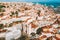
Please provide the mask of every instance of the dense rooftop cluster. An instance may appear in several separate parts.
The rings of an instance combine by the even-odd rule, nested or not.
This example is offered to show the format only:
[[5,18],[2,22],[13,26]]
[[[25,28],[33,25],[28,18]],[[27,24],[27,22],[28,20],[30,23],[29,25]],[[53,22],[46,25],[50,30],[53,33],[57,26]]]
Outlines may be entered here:
[[[16,27],[16,30],[17,28],[20,27],[20,29],[23,33],[25,33],[29,35],[29,37],[31,37],[31,35],[35,35],[35,34],[40,35],[38,37],[39,40],[50,40],[51,38],[54,40],[56,39],[56,40],[60,40],[60,14],[56,14],[53,10],[52,8],[49,8],[47,6],[44,6],[39,4],[33,4],[33,3],[23,3],[21,2],[20,4],[19,2],[16,3],[15,2],[10,3],[9,1],[8,3],[0,3],[0,31],[3,32],[1,31],[2,29],[8,28],[7,30],[9,30],[10,27]],[[33,38],[35,38],[34,36]],[[36,33],[34,34],[34,33]],[[53,38],[52,38],[53,37]]]

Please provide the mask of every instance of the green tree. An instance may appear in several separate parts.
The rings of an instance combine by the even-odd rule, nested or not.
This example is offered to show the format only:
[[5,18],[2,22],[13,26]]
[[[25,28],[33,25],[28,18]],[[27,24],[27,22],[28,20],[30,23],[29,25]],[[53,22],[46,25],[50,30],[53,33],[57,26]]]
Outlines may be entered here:
[[0,12],[5,12],[5,10],[1,8],[0,7]]
[[36,32],[36,34],[40,35],[43,30],[41,29],[43,28],[38,28]]
[[3,24],[0,24],[0,27],[1,29],[4,28]]
[[0,5],[0,8],[5,8],[5,6],[4,5]]

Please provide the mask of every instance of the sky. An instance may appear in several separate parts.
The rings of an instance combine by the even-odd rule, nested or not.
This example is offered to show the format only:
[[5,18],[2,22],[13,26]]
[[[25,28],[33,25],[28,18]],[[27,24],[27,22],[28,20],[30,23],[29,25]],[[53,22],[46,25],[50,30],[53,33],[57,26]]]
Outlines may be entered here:
[[0,0],[0,2],[59,2],[60,4],[60,0]]

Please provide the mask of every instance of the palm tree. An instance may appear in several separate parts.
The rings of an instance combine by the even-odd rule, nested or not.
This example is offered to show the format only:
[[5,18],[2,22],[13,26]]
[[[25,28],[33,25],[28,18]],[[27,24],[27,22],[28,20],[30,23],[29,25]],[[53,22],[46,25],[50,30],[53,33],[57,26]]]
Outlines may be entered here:
[[18,15],[18,11],[15,12],[17,18]]
[[39,17],[40,16],[40,12],[41,12],[39,9],[37,13]]

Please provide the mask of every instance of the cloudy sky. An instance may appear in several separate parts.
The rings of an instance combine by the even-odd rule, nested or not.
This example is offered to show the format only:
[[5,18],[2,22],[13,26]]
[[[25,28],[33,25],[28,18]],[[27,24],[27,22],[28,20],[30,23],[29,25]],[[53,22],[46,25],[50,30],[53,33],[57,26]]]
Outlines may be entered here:
[[60,4],[60,1],[58,0],[0,0],[0,2],[59,2]]

